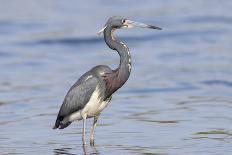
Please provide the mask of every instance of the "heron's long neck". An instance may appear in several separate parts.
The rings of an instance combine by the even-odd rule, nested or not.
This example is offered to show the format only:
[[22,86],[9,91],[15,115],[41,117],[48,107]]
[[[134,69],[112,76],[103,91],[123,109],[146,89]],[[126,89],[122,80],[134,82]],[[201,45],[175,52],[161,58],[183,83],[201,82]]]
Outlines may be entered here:
[[118,79],[120,79],[120,84],[122,85],[126,82],[129,77],[131,70],[131,58],[129,50],[127,46],[123,43],[116,40],[113,35],[113,32],[115,29],[111,27],[107,27],[104,31],[104,38],[107,45],[112,49],[117,51],[120,57],[120,62],[119,66],[116,70],[118,73]]

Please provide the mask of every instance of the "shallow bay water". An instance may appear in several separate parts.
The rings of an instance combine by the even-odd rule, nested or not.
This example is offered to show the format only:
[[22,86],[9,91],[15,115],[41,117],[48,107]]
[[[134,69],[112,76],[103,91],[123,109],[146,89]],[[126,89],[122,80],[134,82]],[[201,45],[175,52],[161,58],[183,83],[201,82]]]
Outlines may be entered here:
[[[232,30],[231,26],[232,20],[231,10],[232,2],[228,1],[208,0],[203,1],[199,0],[190,2],[182,0],[164,1],[159,0],[129,1],[115,1],[97,0],[92,2],[84,1],[47,1],[43,0],[39,1],[15,0],[11,1],[0,1],[0,150],[0,154],[82,154],[136,154],[153,155],[157,154],[184,155],[194,155],[198,154],[207,155],[230,155],[232,151],[232,96],[232,57],[231,50]],[[162,32],[142,29],[119,30],[116,32],[117,38],[129,45],[132,57],[132,72],[128,81],[114,96],[108,107],[101,113],[96,130],[96,146],[83,149],[81,140],[82,122],[76,122],[64,130],[52,130],[57,113],[67,91],[80,76],[92,67],[99,64],[108,65],[112,68],[116,68],[119,62],[119,58],[116,52],[109,49],[105,44],[102,36],[97,36],[97,31],[101,29],[108,17],[114,15],[121,15],[137,21],[156,25],[163,28]],[[87,124],[87,138],[89,141],[89,135],[92,119],[88,119]]]

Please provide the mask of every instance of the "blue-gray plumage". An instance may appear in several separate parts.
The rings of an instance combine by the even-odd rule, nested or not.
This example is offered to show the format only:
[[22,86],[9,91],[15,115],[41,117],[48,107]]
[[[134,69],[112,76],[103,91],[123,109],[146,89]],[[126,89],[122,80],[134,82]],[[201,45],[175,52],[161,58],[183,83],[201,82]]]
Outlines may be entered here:
[[93,68],[80,77],[80,78],[70,89],[65,97],[65,98],[59,112],[53,129],[57,128],[62,129],[70,125],[73,121],[78,120],[83,120],[83,132],[82,139],[84,144],[86,143],[85,138],[85,119],[94,117],[94,121],[91,133],[90,142],[92,144],[94,144],[94,130],[96,126],[97,120],[101,112],[107,105],[110,101],[113,93],[119,89],[128,80],[131,70],[131,58],[129,50],[127,46],[123,43],[116,40],[113,35],[114,30],[122,28],[130,28],[135,26],[139,27],[156,29],[161,30],[161,28],[154,26],[135,22],[118,16],[114,16],[109,18],[103,29],[98,34],[104,32],[104,38],[106,43],[112,50],[116,50],[120,57],[120,63],[118,68],[114,70],[110,69],[108,66],[102,65],[97,66]]

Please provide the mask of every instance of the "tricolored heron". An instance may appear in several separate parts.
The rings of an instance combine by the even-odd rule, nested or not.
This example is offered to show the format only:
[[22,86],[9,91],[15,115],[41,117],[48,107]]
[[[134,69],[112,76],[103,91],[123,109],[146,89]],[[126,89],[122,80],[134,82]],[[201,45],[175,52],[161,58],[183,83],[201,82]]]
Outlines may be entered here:
[[102,28],[99,32],[100,35],[104,31],[104,39],[106,43],[112,50],[116,50],[120,57],[120,63],[118,68],[114,70],[107,66],[103,65],[99,65],[91,69],[79,78],[79,79],[69,90],[67,94],[64,99],[63,103],[60,109],[53,129],[61,129],[65,128],[70,125],[74,121],[79,120],[83,120],[83,129],[82,140],[84,145],[86,144],[85,135],[85,122],[87,118],[94,118],[90,139],[90,144],[93,145],[94,143],[94,132],[98,118],[103,109],[107,106],[111,99],[114,92],[124,85],[124,84],[128,79],[130,75],[131,69],[131,56],[128,47],[123,43],[119,41],[113,36],[113,32],[117,29],[124,28],[140,27],[161,30],[161,28],[151,25],[135,22],[118,16],[114,16],[109,18],[103,29]]

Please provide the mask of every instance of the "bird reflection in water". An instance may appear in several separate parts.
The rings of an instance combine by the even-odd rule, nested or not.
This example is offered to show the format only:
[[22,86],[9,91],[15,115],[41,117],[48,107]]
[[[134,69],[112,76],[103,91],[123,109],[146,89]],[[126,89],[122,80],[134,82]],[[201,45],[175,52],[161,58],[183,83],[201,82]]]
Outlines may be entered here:
[[[73,150],[78,149],[78,151],[80,147],[82,147],[83,151],[83,155],[99,155],[99,151],[97,149],[95,145],[91,146],[91,152],[88,151],[88,149],[87,145],[83,145],[81,146],[74,149],[74,148],[65,147],[67,148],[63,147],[65,148],[61,148],[55,149],[53,151],[54,155],[78,155],[81,153],[75,153],[76,152]],[[74,154],[73,152],[74,151]]]

